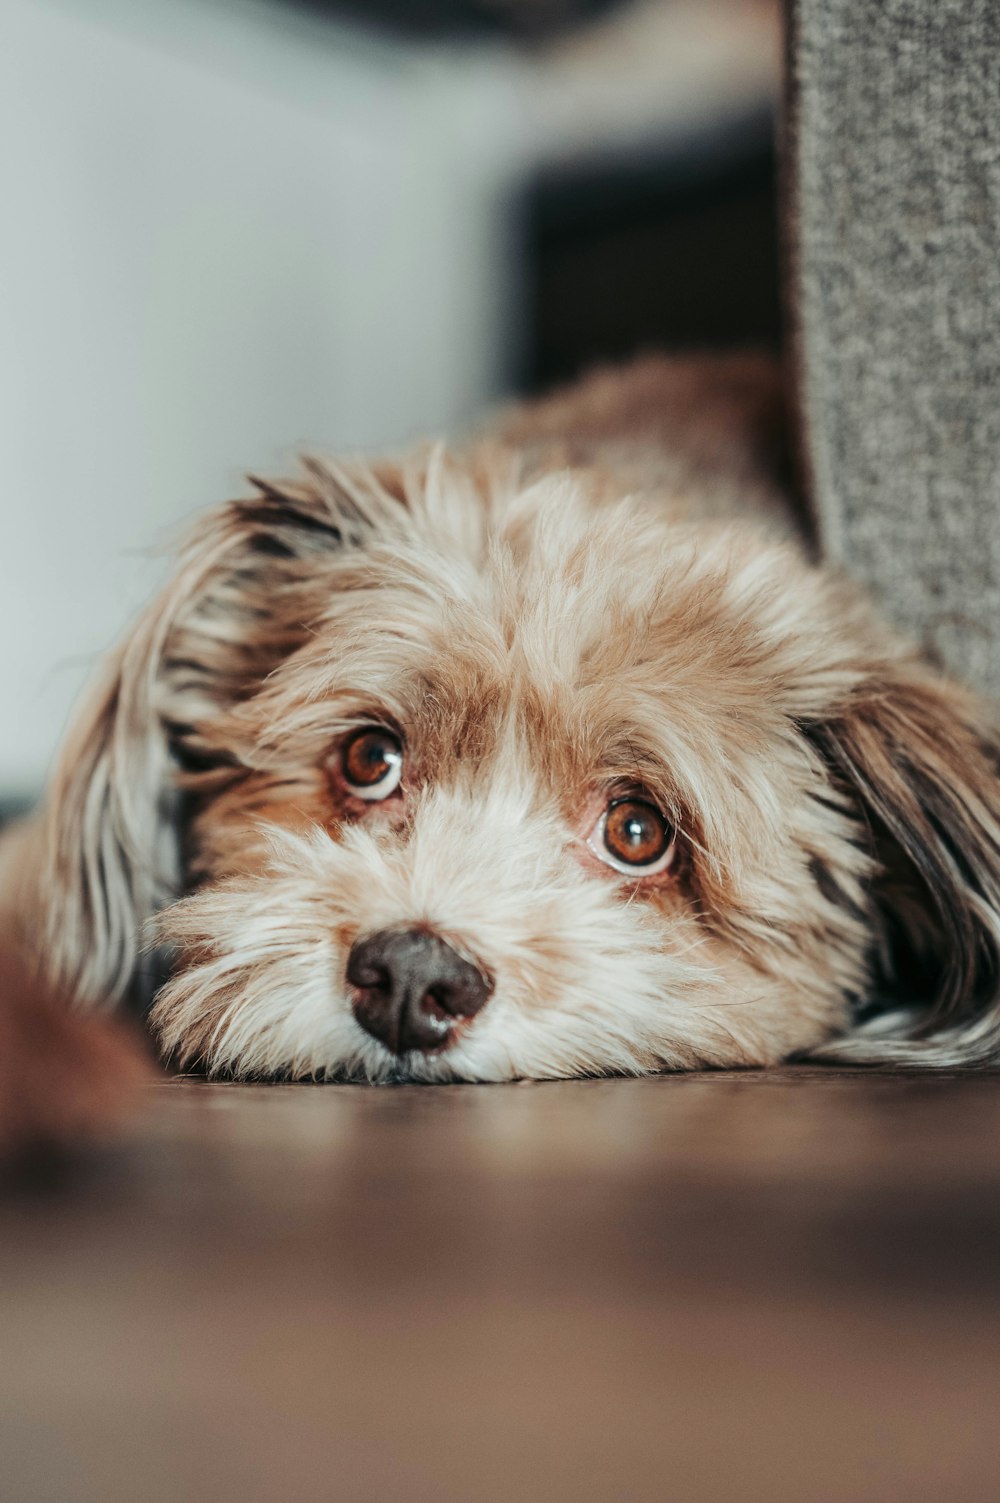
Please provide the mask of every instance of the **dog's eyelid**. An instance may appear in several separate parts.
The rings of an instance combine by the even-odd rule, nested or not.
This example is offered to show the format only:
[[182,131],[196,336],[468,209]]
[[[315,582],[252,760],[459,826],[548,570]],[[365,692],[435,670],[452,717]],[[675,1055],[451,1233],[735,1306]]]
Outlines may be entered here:
[[396,738],[401,744],[405,746],[405,734],[394,716],[389,712],[374,707],[368,710],[362,709],[350,714],[336,725],[334,736],[336,744],[341,745],[352,736],[365,731],[384,732]]
[[662,788],[658,789],[655,784],[644,782],[639,778],[622,777],[614,779],[607,784],[604,791],[607,806],[623,800],[635,800],[651,804],[675,830],[679,829],[683,817],[680,803],[675,792],[667,790],[670,786],[664,778]]
[[348,716],[334,724],[323,759],[326,766],[336,766],[340,764],[345,748],[352,739],[366,733],[382,733],[396,740],[404,756],[407,752],[406,736],[392,715],[373,710],[368,712],[362,711]]

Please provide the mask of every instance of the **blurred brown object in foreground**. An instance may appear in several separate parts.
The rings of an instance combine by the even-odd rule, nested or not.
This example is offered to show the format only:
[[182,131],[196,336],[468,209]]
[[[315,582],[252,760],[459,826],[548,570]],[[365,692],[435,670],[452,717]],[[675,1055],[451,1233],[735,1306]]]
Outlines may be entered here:
[[59,999],[51,996],[0,937],[0,1158],[8,1158],[39,1148],[73,1148],[98,1136],[115,1124],[127,1110],[133,1089],[152,1073],[139,1041],[122,1025],[99,1016],[74,1013]]

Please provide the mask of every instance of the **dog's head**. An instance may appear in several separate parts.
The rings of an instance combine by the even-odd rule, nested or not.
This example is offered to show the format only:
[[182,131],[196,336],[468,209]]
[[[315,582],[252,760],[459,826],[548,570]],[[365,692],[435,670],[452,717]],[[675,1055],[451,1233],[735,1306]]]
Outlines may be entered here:
[[599,500],[570,472],[521,488],[500,467],[447,462],[438,454],[406,471],[313,465],[302,486],[260,486],[256,499],[223,507],[201,526],[170,585],[120,650],[64,751],[50,798],[43,903],[49,968],[86,996],[117,995],[135,979],[140,933],[152,913],[174,969],[152,1012],[166,1049],[182,1060],[240,1074],[485,1080],[775,1061],[801,1051],[937,1062],[988,1057],[996,1048],[1000,837],[993,737],[974,703],[890,638],[848,587],[744,530],[677,524],[649,503]]

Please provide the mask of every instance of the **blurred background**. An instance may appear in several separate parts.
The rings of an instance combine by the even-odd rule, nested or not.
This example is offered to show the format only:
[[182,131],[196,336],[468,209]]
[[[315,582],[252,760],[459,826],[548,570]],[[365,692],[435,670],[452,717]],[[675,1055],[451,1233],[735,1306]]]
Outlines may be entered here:
[[0,14],[0,476],[0,808],[35,795],[82,681],[167,568],[159,551],[194,511],[239,491],[244,470],[286,471],[300,447],[346,450],[399,447],[416,436],[458,431],[506,396],[541,389],[596,361],[652,347],[775,344],[778,328],[773,125],[781,70],[777,0],[205,0],[2,0]]

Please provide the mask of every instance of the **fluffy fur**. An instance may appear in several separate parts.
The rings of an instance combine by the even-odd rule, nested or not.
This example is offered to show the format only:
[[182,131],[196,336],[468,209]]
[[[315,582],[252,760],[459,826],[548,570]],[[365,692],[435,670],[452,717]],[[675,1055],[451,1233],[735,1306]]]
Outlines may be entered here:
[[[1000,838],[996,735],[986,710],[889,633],[849,583],[813,566],[791,528],[776,446],[780,391],[765,361],[643,362],[516,413],[489,436],[451,454],[433,448],[402,463],[309,463],[296,483],[254,482],[257,494],[208,514],[185,549],[174,577],[109,662],[64,745],[45,809],[24,841],[31,853],[20,921],[47,978],[92,1006],[153,985],[145,948],[158,944],[170,963],[150,1016],[165,1053],[182,1063],[243,1076],[497,1080],[773,1062],[806,1052],[856,1062],[975,1063],[996,1059],[999,1040]],[[443,1051],[395,1055],[356,1022],[345,967],[352,942],[376,930],[415,925],[434,931],[493,978],[493,997]],[[666,873],[636,880],[604,866],[586,843],[600,811],[617,790],[641,790],[677,827],[678,856]],[[406,746],[402,794],[385,806],[357,806],[332,773],[343,737],[368,723],[394,726]]]

